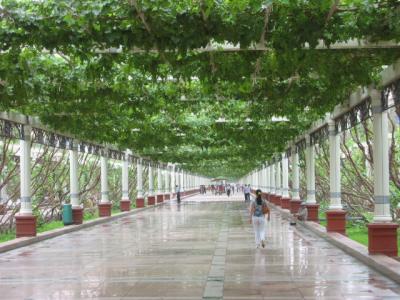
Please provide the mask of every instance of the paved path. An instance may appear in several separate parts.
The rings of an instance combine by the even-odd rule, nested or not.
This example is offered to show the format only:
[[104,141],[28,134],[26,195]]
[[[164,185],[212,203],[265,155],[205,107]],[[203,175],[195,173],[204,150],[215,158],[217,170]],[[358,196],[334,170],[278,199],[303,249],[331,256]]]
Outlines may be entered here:
[[222,299],[277,299],[400,299],[400,287],[309,232],[291,227],[275,213],[268,224],[266,249],[255,249],[252,229],[249,224],[246,208],[238,196],[229,198],[209,195],[189,198],[178,207],[175,202],[106,224],[69,234],[0,255],[0,299],[71,299],[90,298],[113,299]]

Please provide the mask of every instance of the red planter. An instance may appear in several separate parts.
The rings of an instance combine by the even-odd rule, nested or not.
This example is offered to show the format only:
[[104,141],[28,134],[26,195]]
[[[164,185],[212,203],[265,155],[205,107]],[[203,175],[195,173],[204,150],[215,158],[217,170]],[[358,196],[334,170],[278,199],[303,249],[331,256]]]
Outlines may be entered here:
[[346,228],[345,230],[346,224],[346,211],[340,210],[331,210],[326,212],[327,224],[327,231],[330,232],[337,232],[346,235]]
[[16,226],[16,236],[17,238],[22,237],[31,237],[36,236],[36,216],[31,215],[27,216],[23,215],[17,215],[15,216]]
[[99,213],[99,217],[107,217],[111,216],[111,208],[112,204],[110,203],[99,203],[98,205]]
[[157,195],[157,203],[162,203],[164,201],[164,197],[161,193],[161,195]]
[[154,205],[155,203],[155,196],[148,196],[148,205]]
[[136,201],[136,208],[141,208],[145,207],[145,205],[144,198],[137,198]]
[[120,203],[120,210],[123,211],[130,211],[131,207],[131,201],[129,200],[121,200]]
[[281,206],[281,202],[282,196],[280,195],[275,195],[275,201],[277,206]]
[[308,213],[307,217],[307,221],[311,221],[319,223],[318,210],[319,212],[319,204],[306,204],[306,206]]
[[299,210],[302,202],[302,200],[298,199],[291,199],[289,203],[289,207],[291,214],[295,214],[298,213]]
[[281,200],[281,207],[284,209],[290,209],[290,198],[286,197],[282,197]]
[[165,201],[170,200],[170,194],[166,194],[165,193],[164,198]]
[[384,254],[390,256],[398,256],[397,235],[397,230],[400,225],[393,223],[372,223],[368,225],[368,249],[370,254]]
[[72,220],[74,225],[79,225],[83,223],[83,208],[79,207],[73,207],[72,210]]

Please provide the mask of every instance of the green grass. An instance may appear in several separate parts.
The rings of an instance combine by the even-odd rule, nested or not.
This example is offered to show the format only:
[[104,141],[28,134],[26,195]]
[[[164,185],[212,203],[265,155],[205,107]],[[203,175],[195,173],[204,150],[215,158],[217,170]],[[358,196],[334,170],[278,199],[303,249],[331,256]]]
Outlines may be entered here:
[[121,212],[120,208],[118,207],[112,207],[111,214],[113,215]]
[[10,240],[15,239],[15,231],[14,230],[4,233],[0,234],[0,243],[5,242]]
[[83,216],[83,220],[86,221],[88,221],[98,218],[98,213],[96,212],[91,213],[89,212],[85,212]]
[[355,226],[350,224],[349,226],[346,226],[346,233],[349,238],[362,244],[368,246],[368,228],[365,226]]
[[41,233],[46,231],[53,230],[55,229],[64,227],[63,221],[59,220],[55,220],[57,221],[53,221],[46,223],[44,223],[38,226],[37,229],[37,233]]

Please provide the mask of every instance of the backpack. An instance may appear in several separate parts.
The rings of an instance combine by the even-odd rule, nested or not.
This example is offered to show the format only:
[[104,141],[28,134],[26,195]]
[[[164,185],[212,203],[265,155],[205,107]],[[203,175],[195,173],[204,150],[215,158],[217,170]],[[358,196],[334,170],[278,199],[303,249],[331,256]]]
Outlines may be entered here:
[[263,201],[261,205],[257,205],[256,201],[254,202],[255,208],[255,210],[253,215],[257,217],[261,217],[264,216],[263,209],[264,204],[265,206],[264,201]]

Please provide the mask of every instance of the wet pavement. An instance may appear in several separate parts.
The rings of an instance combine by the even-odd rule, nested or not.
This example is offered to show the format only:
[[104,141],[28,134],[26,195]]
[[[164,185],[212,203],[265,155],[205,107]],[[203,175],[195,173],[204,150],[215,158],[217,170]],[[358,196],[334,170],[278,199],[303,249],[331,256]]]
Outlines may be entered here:
[[183,201],[179,206],[174,201],[115,221],[58,237],[0,255],[0,299],[132,299],[400,299],[400,286],[313,234],[299,227],[292,227],[275,212],[267,226],[267,244],[265,249],[255,249],[253,232],[242,196],[237,194],[229,198],[222,196],[196,196]]

